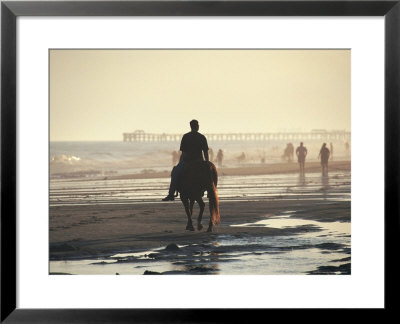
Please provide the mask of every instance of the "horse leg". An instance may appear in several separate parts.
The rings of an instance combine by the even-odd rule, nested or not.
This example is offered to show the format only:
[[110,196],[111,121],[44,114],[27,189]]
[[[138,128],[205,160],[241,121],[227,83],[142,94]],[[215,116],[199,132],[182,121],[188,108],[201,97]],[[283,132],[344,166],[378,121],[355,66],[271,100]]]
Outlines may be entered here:
[[189,199],[190,205],[190,215],[193,215],[193,209],[195,201],[194,199]]
[[208,232],[212,232],[213,225],[211,219],[211,215],[210,217],[209,225],[207,231]]
[[187,223],[186,230],[194,231],[194,228],[192,223],[191,214],[189,203],[189,200],[185,198],[186,199],[181,199],[182,202],[184,206],[186,214],[187,214],[188,221]]
[[209,225],[207,231],[208,232],[212,232],[213,223],[212,222],[211,206],[210,204],[210,216]]
[[203,227],[201,223],[202,219],[202,216],[205,208],[205,204],[201,197],[197,200],[197,201],[199,205],[200,209],[199,215],[198,216],[197,229],[200,231]]

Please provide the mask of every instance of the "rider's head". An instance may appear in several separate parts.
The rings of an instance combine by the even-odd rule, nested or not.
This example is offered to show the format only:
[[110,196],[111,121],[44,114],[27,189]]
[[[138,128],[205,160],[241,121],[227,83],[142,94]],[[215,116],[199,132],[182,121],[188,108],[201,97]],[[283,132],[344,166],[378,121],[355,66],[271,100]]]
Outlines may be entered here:
[[301,141],[300,146],[303,146],[303,142],[302,143]]
[[189,122],[191,123],[190,124],[191,130],[196,131],[200,130],[199,129],[199,124],[197,120],[193,120]]

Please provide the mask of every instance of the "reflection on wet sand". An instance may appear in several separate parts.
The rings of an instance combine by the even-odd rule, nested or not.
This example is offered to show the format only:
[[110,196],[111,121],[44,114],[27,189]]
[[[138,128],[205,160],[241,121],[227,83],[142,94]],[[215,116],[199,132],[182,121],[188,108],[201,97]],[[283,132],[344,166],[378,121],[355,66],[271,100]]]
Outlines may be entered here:
[[306,185],[306,178],[304,173],[300,173],[298,178],[299,182],[298,180],[298,186],[301,187],[305,187]]
[[329,183],[329,176],[327,175],[322,175],[322,181],[321,179],[322,187],[323,198],[326,199],[327,199],[329,195],[329,188],[330,190]]
[[[52,261],[51,266],[51,272],[64,272],[86,274],[111,274],[115,273],[128,274],[171,274],[282,274],[325,274],[329,273],[344,274],[350,274],[350,222],[325,222],[296,218],[291,214],[275,216],[268,216],[263,220],[252,223],[236,224],[231,226],[238,227],[267,227],[281,229],[296,229],[298,234],[291,236],[278,236],[250,237],[243,235],[221,235],[215,241],[198,244],[179,245],[171,244],[165,247],[143,252],[133,253],[116,254],[106,258],[89,261]],[[318,271],[318,267],[331,264],[328,272]]]

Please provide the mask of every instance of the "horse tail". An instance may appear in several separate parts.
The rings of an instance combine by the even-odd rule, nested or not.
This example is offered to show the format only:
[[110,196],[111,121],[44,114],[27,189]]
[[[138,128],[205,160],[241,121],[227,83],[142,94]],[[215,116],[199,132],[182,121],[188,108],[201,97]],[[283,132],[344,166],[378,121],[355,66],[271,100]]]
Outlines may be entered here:
[[216,187],[217,187],[218,181],[218,175],[216,167],[211,161],[209,161],[207,162],[208,168],[208,173],[211,178],[211,182],[213,182],[215,186]]
[[216,225],[220,223],[219,201],[219,198],[216,186],[217,185],[218,177],[215,165],[213,163],[209,162],[210,177],[211,187],[210,185],[210,190],[208,190],[209,201],[209,205],[211,217],[211,221],[213,225]]
[[212,186],[211,190],[207,193],[209,193],[209,205],[211,217],[211,221],[213,225],[216,225],[220,223],[219,203],[219,199],[217,190],[213,181],[211,185]]

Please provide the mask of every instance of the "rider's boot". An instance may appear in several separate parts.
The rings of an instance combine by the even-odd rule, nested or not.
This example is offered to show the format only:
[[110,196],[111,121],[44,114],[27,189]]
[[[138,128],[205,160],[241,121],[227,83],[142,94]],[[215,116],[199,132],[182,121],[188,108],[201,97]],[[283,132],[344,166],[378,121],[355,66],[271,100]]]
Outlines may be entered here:
[[174,195],[170,195],[166,196],[166,197],[161,200],[163,201],[174,201]]

